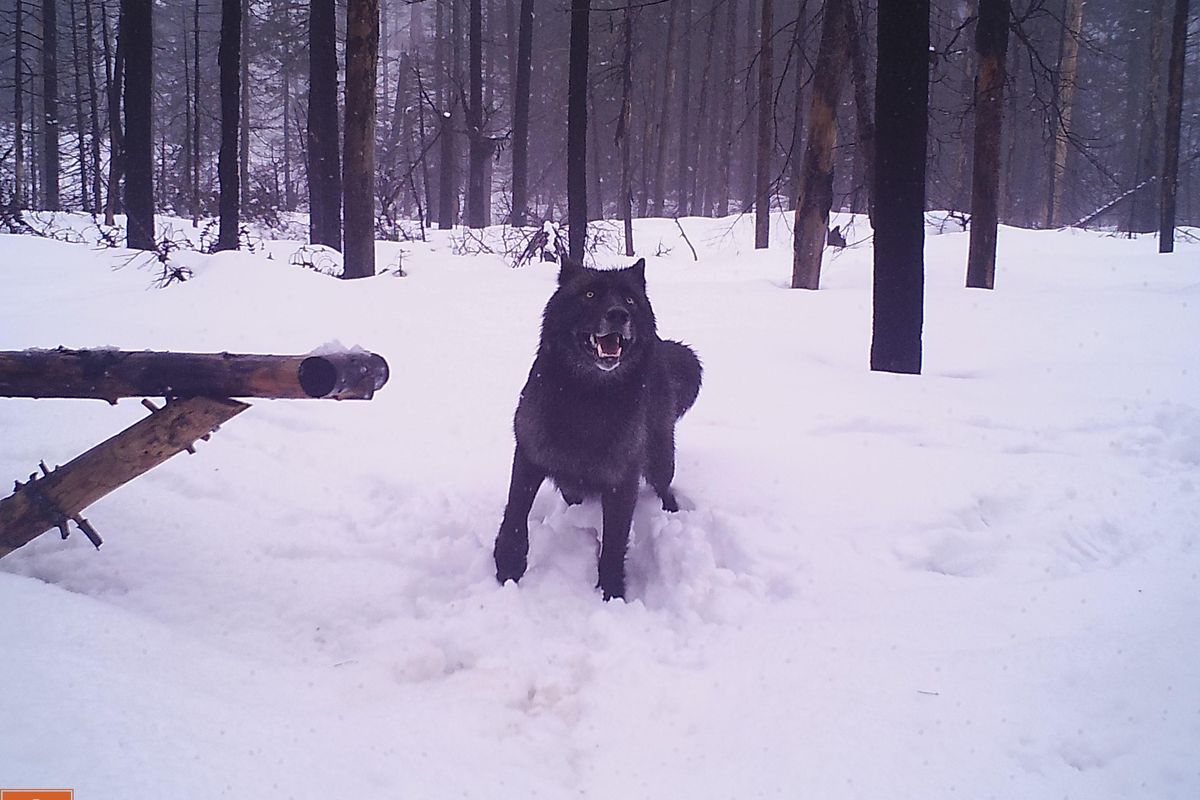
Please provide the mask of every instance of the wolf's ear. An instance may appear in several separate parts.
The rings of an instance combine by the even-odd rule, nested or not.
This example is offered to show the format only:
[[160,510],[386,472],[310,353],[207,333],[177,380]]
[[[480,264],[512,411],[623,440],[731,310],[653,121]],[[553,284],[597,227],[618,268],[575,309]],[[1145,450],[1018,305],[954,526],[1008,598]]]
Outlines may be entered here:
[[583,265],[575,261],[564,253],[560,258],[560,269],[558,277],[558,285],[562,286],[574,278],[582,274],[585,269]]
[[639,258],[635,264],[628,268],[627,268],[638,283],[645,289],[645,263],[644,258]]

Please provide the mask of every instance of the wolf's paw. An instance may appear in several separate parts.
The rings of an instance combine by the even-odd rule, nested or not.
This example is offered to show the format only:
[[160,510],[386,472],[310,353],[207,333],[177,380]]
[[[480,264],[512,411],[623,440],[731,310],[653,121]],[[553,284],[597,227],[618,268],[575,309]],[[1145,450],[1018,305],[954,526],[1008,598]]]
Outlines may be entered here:
[[674,513],[679,511],[679,506],[673,492],[668,490],[659,494],[662,504],[663,511]]
[[516,582],[525,574],[527,567],[527,557],[528,545],[515,543],[500,537],[496,542],[494,553],[497,581],[502,585],[509,580]]

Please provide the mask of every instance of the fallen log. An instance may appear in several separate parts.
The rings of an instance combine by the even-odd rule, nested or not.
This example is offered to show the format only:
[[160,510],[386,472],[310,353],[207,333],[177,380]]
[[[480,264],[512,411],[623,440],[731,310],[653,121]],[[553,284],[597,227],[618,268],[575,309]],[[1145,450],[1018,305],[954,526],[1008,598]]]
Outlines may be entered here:
[[27,483],[16,482],[14,494],[0,501],[0,558],[47,531],[57,527],[66,539],[69,521],[75,522],[96,547],[100,547],[100,538],[81,515],[84,508],[183,450],[191,452],[197,439],[205,438],[221,424],[250,406],[234,400],[203,397],[171,400],[161,409],[153,409],[151,415],[54,470],[41,465],[42,475],[32,474]]
[[102,350],[71,350],[61,349],[0,352],[0,397],[102,399],[112,403],[122,397],[256,397],[286,399],[368,399],[387,382],[389,367],[380,355],[364,351],[347,351],[307,355],[270,355]]

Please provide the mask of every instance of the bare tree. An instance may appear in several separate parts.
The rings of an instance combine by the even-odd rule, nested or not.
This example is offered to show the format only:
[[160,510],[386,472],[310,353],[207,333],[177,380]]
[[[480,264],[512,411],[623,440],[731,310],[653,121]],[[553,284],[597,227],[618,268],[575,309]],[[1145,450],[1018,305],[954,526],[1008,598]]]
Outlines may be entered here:
[[632,80],[633,47],[632,24],[632,0],[626,0],[622,26],[623,48],[621,73],[622,83],[621,107],[615,136],[620,155],[621,167],[619,209],[624,223],[624,236],[625,254],[632,257],[635,253],[633,239],[632,208],[632,177],[630,143],[633,87]]
[[59,139],[60,125],[58,105],[58,80],[57,53],[58,47],[57,0],[42,0],[42,80],[43,88],[42,99],[43,121],[42,142],[43,146],[44,198],[43,205],[47,210],[56,211],[60,209],[59,183],[60,171]]
[[923,261],[925,182],[927,150],[929,75],[929,0],[880,0],[878,14],[878,43],[875,98],[876,118],[876,180],[873,299],[873,330],[870,359],[872,370],[916,374],[921,372],[924,271]]
[[153,110],[152,82],[153,64],[153,0],[121,0],[121,12],[118,49],[124,51],[124,83],[123,102],[125,122],[124,133],[125,206],[127,217],[127,245],[133,249],[152,250],[156,247],[154,210],[152,114]]
[[568,244],[570,257],[579,263],[584,258],[587,222],[586,141],[587,119],[587,91],[589,52],[590,8],[591,0],[572,0],[569,57],[567,128],[567,168]]
[[1054,126],[1054,147],[1049,182],[1050,189],[1047,201],[1045,223],[1047,227],[1056,227],[1062,224],[1062,209],[1069,142],[1072,130],[1071,123],[1074,93],[1077,81],[1079,39],[1081,35],[1084,0],[1066,0],[1064,25],[1061,39],[1058,80],[1056,86],[1054,109],[1058,113]]
[[1189,0],[1175,0],[1169,66],[1164,150],[1165,154],[1161,184],[1159,253],[1171,253],[1174,248],[1174,231],[1176,219],[1180,132],[1183,100],[1183,81],[1188,18]]
[[375,224],[375,140],[377,71],[380,21],[378,0],[348,0],[347,11],[344,153],[345,220],[343,278],[371,277],[375,274],[374,240]]
[[836,114],[848,56],[846,40],[848,28],[845,19],[848,0],[826,0],[811,100],[801,191],[795,214],[792,288],[819,289],[821,260],[828,234],[828,220],[833,198],[833,150],[837,134]]
[[770,98],[773,88],[773,0],[762,0],[761,13],[758,96],[757,157],[755,210],[755,249],[761,249],[769,247],[771,191],[773,176],[772,158],[773,122],[773,105]]
[[516,65],[515,69],[512,172],[512,207],[510,221],[513,226],[524,226],[527,221],[528,131],[532,68],[532,46],[533,0],[520,0],[519,27]]
[[239,245],[240,211],[240,192],[238,146],[240,104],[240,81],[242,0],[222,0],[222,13],[218,56],[221,115],[221,137],[218,161],[218,173],[220,189],[219,206],[219,231],[215,250],[237,250]]
[[342,198],[337,95],[336,12],[336,0],[310,0],[309,37],[309,82],[307,128],[310,239],[313,244],[322,244],[340,250],[342,246],[341,216]]
[[998,224],[998,204],[1004,89],[1007,80],[1006,65],[1011,0],[980,0],[975,39],[977,62],[971,214],[969,251],[966,286],[973,288],[993,289],[994,281]]

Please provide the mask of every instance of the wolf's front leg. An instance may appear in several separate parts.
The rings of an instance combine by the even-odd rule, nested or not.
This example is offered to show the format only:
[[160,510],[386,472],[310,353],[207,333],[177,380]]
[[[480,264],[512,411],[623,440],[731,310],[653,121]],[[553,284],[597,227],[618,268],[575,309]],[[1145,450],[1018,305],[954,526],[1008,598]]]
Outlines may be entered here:
[[527,566],[528,542],[528,516],[534,499],[546,473],[531,462],[518,444],[515,451],[508,499],[502,523],[495,542],[494,553],[497,581],[502,584],[509,580],[518,581],[525,573]]
[[635,472],[632,479],[604,492],[602,496],[603,524],[602,542],[599,563],[599,584],[605,600],[625,597],[625,559],[633,513],[638,493],[638,476]]

